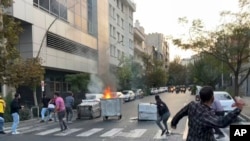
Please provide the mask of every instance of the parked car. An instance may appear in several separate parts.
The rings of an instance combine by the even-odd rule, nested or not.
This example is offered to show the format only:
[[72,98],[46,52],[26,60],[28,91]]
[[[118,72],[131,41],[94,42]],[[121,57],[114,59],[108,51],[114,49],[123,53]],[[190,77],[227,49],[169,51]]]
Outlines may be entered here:
[[113,97],[118,98],[124,98],[125,97],[123,93],[121,92],[112,92]]
[[95,93],[91,94],[93,93],[86,93],[85,97],[86,95],[86,100],[92,100],[100,102],[100,99],[103,98],[103,94]]
[[135,93],[131,90],[125,90],[121,92],[124,94],[124,101],[128,101],[135,100]]
[[137,89],[135,92],[136,98],[143,98],[144,96],[144,91],[143,93],[142,89]]
[[151,88],[150,94],[153,95],[158,93],[159,92],[157,88]]
[[231,106],[236,102],[234,100],[228,92],[224,91],[214,91],[214,98],[220,101],[221,104],[225,112],[227,112],[231,111],[235,109],[236,108]]

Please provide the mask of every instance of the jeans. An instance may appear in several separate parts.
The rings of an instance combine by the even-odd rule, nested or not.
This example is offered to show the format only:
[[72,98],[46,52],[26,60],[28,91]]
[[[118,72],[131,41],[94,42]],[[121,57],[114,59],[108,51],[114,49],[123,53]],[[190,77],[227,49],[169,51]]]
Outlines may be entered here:
[[16,132],[18,130],[16,130],[18,126],[20,118],[19,119],[19,114],[17,113],[12,113],[13,120],[12,129],[11,128],[12,132]]
[[43,121],[45,118],[45,116],[47,112],[47,108],[43,107],[41,111],[41,117]]
[[66,107],[66,121],[72,121],[73,114],[73,110],[72,107]]
[[0,117],[0,132],[3,131],[4,122],[4,118]]
[[63,119],[65,116],[65,110],[61,111],[60,111],[56,114],[58,114],[59,123],[61,130],[62,131],[68,128],[67,127],[67,126],[64,120]]
[[167,122],[169,117],[170,117],[170,113],[168,112],[167,112],[161,116],[159,116],[156,122],[160,129],[163,130],[164,130],[164,128],[162,126],[161,121],[163,121],[163,124],[165,128],[165,130],[169,131],[168,130]]

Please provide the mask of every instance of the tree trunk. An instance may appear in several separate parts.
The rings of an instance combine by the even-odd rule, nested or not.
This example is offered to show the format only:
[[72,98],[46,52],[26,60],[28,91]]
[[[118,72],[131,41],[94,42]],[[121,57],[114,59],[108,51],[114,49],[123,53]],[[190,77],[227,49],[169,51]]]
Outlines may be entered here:
[[235,80],[234,85],[234,96],[239,96],[239,87],[238,80],[238,76],[235,72],[235,78],[234,82]]
[[34,102],[35,106],[38,106],[37,96],[36,91],[36,87],[34,87],[33,90],[33,94]]

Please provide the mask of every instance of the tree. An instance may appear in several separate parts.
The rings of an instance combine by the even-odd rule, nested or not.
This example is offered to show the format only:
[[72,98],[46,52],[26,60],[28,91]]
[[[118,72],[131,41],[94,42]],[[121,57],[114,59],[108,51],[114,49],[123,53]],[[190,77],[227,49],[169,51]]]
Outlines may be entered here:
[[167,83],[168,76],[166,70],[161,66],[163,66],[163,62],[159,60],[153,58],[149,55],[148,54],[144,54],[143,56],[143,60],[145,67],[144,78],[145,76],[145,85],[148,87],[146,88],[157,87],[165,86]]
[[14,69],[16,64],[18,64],[18,60],[20,59],[20,55],[18,51],[15,47],[19,40],[19,36],[22,31],[22,29],[20,25],[20,22],[15,19],[14,18],[9,16],[4,13],[3,12],[2,5],[3,7],[3,8],[7,8],[12,5],[12,0],[3,0],[1,1],[0,14],[0,60],[0,83],[3,84],[10,84],[9,81],[12,75],[12,72],[8,70],[12,70]]
[[234,95],[237,96],[239,95],[239,88],[248,77],[250,73],[250,68],[244,64],[249,63],[250,53],[250,12],[249,8],[250,4],[249,0],[239,0],[239,11],[235,13],[236,12],[225,11],[221,13],[221,17],[225,19],[225,22],[219,25],[216,30],[206,31],[203,24],[201,20],[196,20],[192,21],[192,25],[189,29],[190,38],[187,42],[182,39],[173,39],[174,44],[179,46],[185,49],[192,49],[196,51],[209,54],[213,56],[224,64],[228,66],[231,71],[233,75],[234,81]]
[[181,63],[181,61],[180,57],[176,57],[171,63],[170,61],[169,70],[169,79],[168,84],[173,85],[181,85],[186,84],[186,78],[187,74],[185,66],[184,67]]
[[90,81],[90,75],[86,73],[80,73],[76,74],[69,74],[65,76],[66,80],[65,78],[66,82],[68,82],[70,84],[71,90],[72,92],[76,94],[76,93],[80,93],[83,94],[83,99],[85,96],[85,92],[87,92],[88,88],[87,89],[88,84]]
[[120,60],[120,62],[119,66],[117,70],[117,76],[119,85],[118,86],[119,88],[117,89],[131,89],[132,87],[132,64],[131,60],[127,58],[124,58]]
[[190,74],[196,84],[205,85],[209,85],[215,88],[216,85],[220,83],[222,71],[221,62],[219,61],[213,56],[206,54],[200,54],[200,56],[196,61],[195,59],[194,63],[190,65]]

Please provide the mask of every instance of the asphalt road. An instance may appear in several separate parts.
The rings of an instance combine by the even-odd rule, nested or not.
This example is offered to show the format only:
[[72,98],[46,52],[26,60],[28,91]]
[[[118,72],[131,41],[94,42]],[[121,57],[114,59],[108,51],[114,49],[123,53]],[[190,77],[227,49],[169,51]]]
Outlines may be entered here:
[[[139,99],[122,104],[122,119],[118,120],[118,117],[111,117],[107,120],[103,120],[102,117],[90,120],[86,119],[76,120],[71,124],[68,125],[70,129],[64,133],[60,133],[59,126],[57,122],[41,123],[37,120],[30,122],[25,123],[20,125],[19,130],[22,134],[18,135],[14,135],[8,134],[4,135],[0,135],[0,141],[56,141],[58,140],[63,141],[67,141],[71,140],[76,141],[84,140],[91,141],[152,141],[164,140],[175,141],[181,141],[186,139],[187,129],[187,118],[182,119],[179,123],[176,130],[170,129],[172,134],[169,136],[160,136],[160,131],[154,121],[137,121],[138,112],[137,107],[140,102],[154,102],[154,96],[148,96],[141,99]],[[159,95],[166,103],[170,110],[171,114],[170,118],[168,124],[176,113],[176,112],[190,101],[195,98],[188,93],[186,94],[177,94],[163,93]],[[229,133],[229,127],[222,130],[225,134],[227,136],[219,141],[229,141],[228,135]],[[10,133],[10,127],[6,127],[6,131]]]

